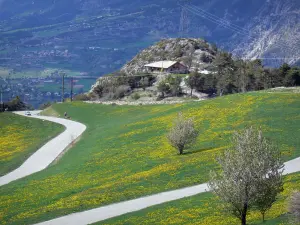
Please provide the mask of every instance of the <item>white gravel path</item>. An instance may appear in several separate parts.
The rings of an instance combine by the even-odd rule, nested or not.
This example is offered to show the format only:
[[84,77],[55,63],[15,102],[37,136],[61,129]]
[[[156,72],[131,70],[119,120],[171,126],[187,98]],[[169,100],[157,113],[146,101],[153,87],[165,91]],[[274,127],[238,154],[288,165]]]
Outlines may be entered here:
[[[202,193],[209,192],[208,184],[202,184],[186,188],[165,192],[132,200],[126,201],[105,206],[77,213],[75,213],[61,217],[48,221],[37,224],[35,225],[84,225],[93,223],[105,220],[111,218],[126,214],[131,212],[135,212],[146,208],[179,199],[196,195]],[[290,174],[296,172],[300,172],[300,158],[298,158],[285,163],[285,168],[284,175]]]
[[[21,165],[20,167],[4,176],[0,177],[0,186],[7,184],[11,182],[30,175],[45,169],[65,150],[68,146],[86,130],[86,126],[80,123],[69,120],[59,118],[40,116],[36,115],[41,111],[33,111],[31,117],[49,121],[57,123],[65,126],[66,130],[62,133],[47,143],[38,150]],[[24,116],[24,112],[17,112],[15,113]]]

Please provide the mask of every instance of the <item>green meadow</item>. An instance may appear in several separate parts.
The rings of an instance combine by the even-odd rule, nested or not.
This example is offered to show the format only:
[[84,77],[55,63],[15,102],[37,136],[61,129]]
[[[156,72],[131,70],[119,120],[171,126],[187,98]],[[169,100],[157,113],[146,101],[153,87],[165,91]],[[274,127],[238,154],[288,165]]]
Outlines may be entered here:
[[[171,105],[123,106],[92,104],[77,102],[61,104],[57,104],[46,110],[44,114],[62,116],[64,112],[68,112],[72,119],[87,124],[87,130],[77,144],[65,154],[61,160],[44,171],[0,188],[0,224],[29,224],[50,219],[67,214],[160,192],[208,182],[209,176],[209,170],[216,168],[215,156],[222,151],[230,146],[230,139],[233,132],[251,125],[261,127],[265,135],[279,146],[286,161],[300,156],[300,142],[298,137],[300,121],[300,94],[294,93],[275,93],[256,92],[252,93],[232,95],[205,101]],[[170,146],[166,138],[166,134],[180,111],[187,117],[193,117],[200,134],[195,145],[182,156],[178,155],[177,151]],[[182,204],[183,208],[195,207],[205,211],[197,199],[207,198],[207,203],[212,202],[212,209],[217,200],[210,194],[205,194],[181,201],[193,201],[193,204]],[[154,209],[162,212],[165,208],[160,206]],[[272,216],[276,218],[279,214]]]
[[2,176],[9,172],[18,167],[33,153],[40,147],[45,143],[57,135],[64,130],[63,126],[53,123],[32,118],[28,118],[10,113],[0,113],[0,176]]
[[[144,225],[160,224],[165,225],[173,224],[180,225],[187,225],[197,224],[206,225],[227,225],[240,224],[240,221],[227,212],[221,202],[211,193],[198,194],[199,195],[155,206],[136,212],[131,213],[104,221],[96,223],[94,225],[121,225],[125,224],[129,225],[140,224],[141,220]],[[283,225],[294,224],[291,217],[287,214],[288,202],[289,197],[295,190],[299,190],[300,184],[300,173],[294,173],[296,174],[289,175],[284,178],[284,190],[278,197],[276,202],[266,215],[266,221],[262,222],[261,214],[256,209],[249,212],[247,224],[260,225]]]

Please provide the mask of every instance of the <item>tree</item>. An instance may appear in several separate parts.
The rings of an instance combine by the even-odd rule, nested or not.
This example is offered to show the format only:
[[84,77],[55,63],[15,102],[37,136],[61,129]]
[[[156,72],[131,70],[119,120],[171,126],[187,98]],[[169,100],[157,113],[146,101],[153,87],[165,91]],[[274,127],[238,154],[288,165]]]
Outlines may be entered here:
[[289,211],[293,216],[296,220],[298,222],[300,222],[300,192],[295,192],[291,197],[289,204]]
[[201,85],[201,75],[197,72],[199,71],[194,71],[196,72],[192,72],[186,79],[185,82],[187,86],[191,89],[191,93],[190,94],[192,98],[193,90],[195,89]]
[[174,122],[174,124],[170,131],[167,135],[167,137],[171,145],[178,150],[180,155],[182,155],[185,148],[189,145],[193,143],[196,139],[198,135],[198,133],[195,129],[194,124],[194,122],[192,118],[186,119],[182,114],[180,112],[177,118]]
[[170,90],[170,86],[164,81],[161,81],[158,85],[157,89],[158,89],[159,92],[161,92],[163,99],[164,97],[166,92],[167,94]]
[[295,68],[290,69],[287,73],[285,77],[284,81],[283,81],[285,86],[299,86],[300,84],[300,68],[299,70],[296,66]]
[[18,111],[30,109],[30,107],[23,102],[19,97],[20,96],[16,96],[13,100],[7,103],[7,107],[8,111]]
[[[221,172],[212,172],[212,177],[209,185],[211,189],[224,203],[228,205],[232,214],[241,220],[241,224],[245,225],[248,210],[256,206],[264,213],[269,209],[273,202],[274,198],[281,189],[282,185],[283,162],[282,161],[279,150],[270,143],[262,136],[262,132],[251,127],[240,132],[236,132],[233,136],[233,148],[226,151],[217,159],[221,167]],[[264,205],[263,200],[268,200]],[[267,194],[269,190],[272,194]]]
[[271,176],[267,178],[269,179],[262,179],[259,184],[259,181],[258,184],[258,193],[257,198],[254,205],[260,212],[262,216],[262,221],[265,222],[265,216],[266,212],[270,209],[276,200],[277,194],[283,191],[283,183],[281,177],[275,176]]
[[213,66],[215,67],[216,73],[216,81],[217,79],[216,87],[219,94],[221,96],[224,94],[232,93],[233,92],[234,84],[234,80],[233,80],[235,68],[233,59],[231,54],[224,52],[218,52],[213,62]]
[[236,85],[238,89],[239,92],[245,93],[247,90],[249,82],[249,79],[247,71],[247,62],[246,62],[242,60],[238,60],[234,62],[237,69],[236,72],[236,77],[235,82],[236,80]]
[[145,92],[145,90],[149,85],[149,78],[147,77],[145,77],[141,79],[140,84],[140,85],[143,89]]
[[167,82],[170,88],[171,93],[173,96],[177,96],[182,93],[182,90],[180,85],[182,80],[182,78],[178,76],[175,76],[169,75],[166,80],[166,84]]

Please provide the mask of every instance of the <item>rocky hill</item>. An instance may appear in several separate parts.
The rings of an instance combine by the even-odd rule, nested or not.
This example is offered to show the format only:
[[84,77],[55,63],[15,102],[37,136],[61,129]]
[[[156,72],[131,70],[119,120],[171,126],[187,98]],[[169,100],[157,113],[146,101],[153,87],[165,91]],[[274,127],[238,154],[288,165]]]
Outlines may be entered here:
[[200,69],[206,69],[214,59],[218,49],[214,46],[201,39],[185,38],[169,39],[164,39],[157,43],[143,50],[129,62],[124,65],[121,69],[121,71],[127,74],[132,74],[140,72],[143,72],[143,66],[147,64],[152,62],[165,60],[178,61],[182,63],[187,66],[190,70],[194,70],[196,67]]

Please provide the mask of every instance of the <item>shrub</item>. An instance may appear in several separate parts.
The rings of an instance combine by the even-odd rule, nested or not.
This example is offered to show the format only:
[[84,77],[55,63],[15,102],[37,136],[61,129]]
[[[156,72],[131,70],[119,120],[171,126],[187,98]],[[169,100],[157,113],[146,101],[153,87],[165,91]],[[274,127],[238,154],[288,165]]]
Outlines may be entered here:
[[39,106],[39,109],[42,110],[43,110],[51,106],[53,104],[50,102],[46,102],[48,103],[45,103]]
[[134,93],[131,97],[133,100],[137,100],[140,99],[140,95],[138,93]]
[[80,95],[76,95],[74,98],[74,101],[89,101],[91,98],[86,94],[78,94]]
[[119,99],[124,97],[126,93],[127,94],[130,90],[130,87],[127,85],[122,85],[118,87],[117,87],[115,92],[114,94],[114,98]]

